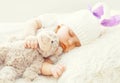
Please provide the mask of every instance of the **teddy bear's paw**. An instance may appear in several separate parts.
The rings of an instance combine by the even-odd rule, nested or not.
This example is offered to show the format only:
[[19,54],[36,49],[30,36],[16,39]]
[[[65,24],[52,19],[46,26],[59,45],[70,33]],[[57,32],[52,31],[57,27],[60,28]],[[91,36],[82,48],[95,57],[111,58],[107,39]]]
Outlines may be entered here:
[[0,79],[0,83],[15,83],[15,81],[12,81],[4,79]]
[[21,79],[18,79],[14,82],[17,83],[33,83],[31,81],[23,78],[19,78]]
[[14,80],[9,78],[5,76],[1,77],[0,78],[0,83],[12,83],[16,80],[14,78]]
[[[0,80],[7,80],[14,81],[16,77],[16,72],[14,71],[12,67],[7,66],[3,68],[2,68],[0,72]],[[0,81],[0,83],[1,83],[1,82]]]
[[23,78],[25,78],[27,80],[31,80],[31,81],[38,77],[39,75],[35,72],[30,71],[26,71],[25,73],[24,71]]

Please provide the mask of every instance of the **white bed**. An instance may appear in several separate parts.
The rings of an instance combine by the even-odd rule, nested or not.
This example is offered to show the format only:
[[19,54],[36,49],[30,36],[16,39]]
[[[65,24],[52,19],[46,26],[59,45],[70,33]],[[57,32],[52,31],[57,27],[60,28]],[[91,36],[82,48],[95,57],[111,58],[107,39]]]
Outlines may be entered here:
[[[119,38],[120,32],[120,26],[116,26],[108,29],[106,31],[102,36],[92,43],[88,45],[77,48],[68,53],[64,54],[61,58],[61,59],[58,63],[60,62],[65,64],[66,68],[66,70],[63,74],[59,79],[56,79],[52,77],[40,76],[40,77],[35,79],[32,83],[120,83],[120,78],[119,80],[120,74],[120,36]],[[0,41],[1,43],[7,40],[8,36],[12,35],[13,34],[19,34],[22,30],[24,28],[19,28],[22,27],[22,23],[0,23]],[[31,83],[26,81],[25,81],[21,78],[16,80],[16,83]],[[115,11],[111,13],[114,14],[119,13]]]

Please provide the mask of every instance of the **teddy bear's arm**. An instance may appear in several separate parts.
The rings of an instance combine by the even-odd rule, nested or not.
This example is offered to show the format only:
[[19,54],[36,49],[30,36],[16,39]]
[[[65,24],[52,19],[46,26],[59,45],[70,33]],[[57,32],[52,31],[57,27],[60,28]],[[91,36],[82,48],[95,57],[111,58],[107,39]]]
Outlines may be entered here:
[[23,78],[25,78],[29,80],[32,80],[36,78],[37,76],[38,78],[38,74],[41,74],[40,70],[42,66],[42,64],[44,60],[42,56],[38,56],[31,65],[31,66],[27,68],[23,74]]
[[0,64],[1,66],[4,62],[6,58],[6,56],[9,51],[10,47],[9,46],[8,47],[9,43],[3,43],[5,44],[0,44]]
[[55,63],[59,60],[59,56],[62,55],[63,51],[64,50],[60,47],[59,46],[56,52],[55,50],[55,53],[51,56],[48,58],[54,63]]
[[24,28],[25,26],[24,32],[25,30],[24,35],[24,36],[35,35],[36,35],[37,30],[41,28],[42,26],[41,22],[40,22],[39,18],[35,18],[31,19],[26,22],[25,21]]

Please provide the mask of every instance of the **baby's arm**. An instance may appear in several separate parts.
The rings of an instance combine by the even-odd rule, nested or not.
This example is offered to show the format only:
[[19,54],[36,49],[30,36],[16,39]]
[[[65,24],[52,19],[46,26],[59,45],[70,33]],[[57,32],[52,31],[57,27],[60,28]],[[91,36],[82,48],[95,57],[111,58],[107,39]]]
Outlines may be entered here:
[[51,75],[56,78],[60,77],[64,71],[65,69],[65,67],[63,65],[59,64],[52,64],[52,62],[48,61],[50,62],[47,61],[43,62],[43,63],[42,67],[40,71],[41,71],[42,75]]

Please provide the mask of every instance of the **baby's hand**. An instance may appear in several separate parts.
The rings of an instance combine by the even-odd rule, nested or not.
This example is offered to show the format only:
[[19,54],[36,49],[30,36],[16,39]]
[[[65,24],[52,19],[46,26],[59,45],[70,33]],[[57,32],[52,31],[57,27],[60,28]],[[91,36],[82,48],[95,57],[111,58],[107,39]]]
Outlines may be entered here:
[[36,37],[34,36],[28,36],[25,40],[24,47],[26,48],[30,48],[34,49],[38,48],[38,42]]
[[53,76],[53,77],[58,78],[60,77],[65,70],[65,67],[63,65],[59,64],[56,65],[55,65],[51,68],[51,72]]

